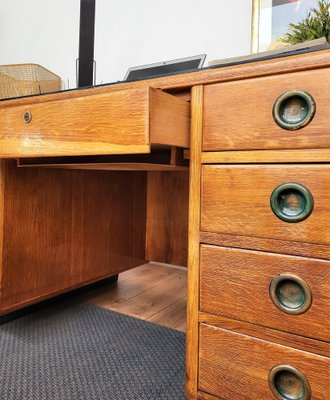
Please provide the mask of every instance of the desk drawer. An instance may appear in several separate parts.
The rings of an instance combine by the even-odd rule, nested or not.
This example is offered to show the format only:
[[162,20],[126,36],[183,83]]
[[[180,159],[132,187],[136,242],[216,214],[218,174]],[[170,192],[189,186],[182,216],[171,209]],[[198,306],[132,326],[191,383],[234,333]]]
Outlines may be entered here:
[[[199,388],[204,391],[228,400],[284,399],[319,400],[325,400],[330,398],[330,359],[279,345],[203,324],[200,328]],[[270,387],[275,383],[285,396],[276,398]],[[305,393],[305,397],[299,395],[300,391]],[[313,393],[308,397],[308,392]]]
[[329,261],[234,249],[210,246],[201,246],[201,255],[200,309],[204,312],[221,315],[231,318],[269,327],[296,334],[330,342],[330,265]]
[[202,171],[202,193],[201,230],[203,231],[242,235],[261,238],[269,238],[300,242],[316,243],[330,245],[330,165],[326,165],[287,165],[203,166]]
[[[330,132],[330,112],[329,108],[330,94],[327,89],[330,85],[330,68],[303,72],[210,85],[205,87],[203,151],[253,149],[288,149],[311,148],[325,148],[329,146]],[[274,110],[279,110],[281,118],[284,118],[284,122],[293,122],[284,128],[279,126],[275,121],[273,115],[273,107],[276,101],[281,95],[290,92],[289,98],[280,100]],[[309,124],[308,107],[313,117],[313,109],[316,113]],[[314,105],[308,106],[310,98],[308,95],[312,97]],[[308,94],[295,94],[293,92],[303,92]],[[298,129],[301,121],[302,127]]]
[[24,106],[24,100],[3,102],[0,106],[0,157],[45,157],[54,156],[149,153],[151,144],[184,147],[189,147],[189,135],[190,107],[188,103],[171,95],[152,88],[140,88],[114,91],[102,94],[84,95],[80,97],[68,98],[57,98],[61,93],[47,96],[48,101],[42,102],[37,96],[35,104],[29,98]]

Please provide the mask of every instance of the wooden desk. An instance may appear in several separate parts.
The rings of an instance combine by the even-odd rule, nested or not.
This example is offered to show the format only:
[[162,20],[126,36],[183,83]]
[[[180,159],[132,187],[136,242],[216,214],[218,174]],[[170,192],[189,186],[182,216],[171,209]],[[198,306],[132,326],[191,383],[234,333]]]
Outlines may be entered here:
[[[125,83],[6,101],[0,103],[0,196],[1,286],[0,309],[2,314],[68,290],[102,279],[138,265],[146,259],[184,265],[188,254],[187,394],[189,399],[245,399],[274,398],[325,399],[330,397],[329,252],[330,247],[329,146],[330,119],[329,115],[330,51],[320,52],[131,83]],[[281,126],[274,119],[274,105],[280,96],[294,90],[300,92],[279,105],[280,117],[298,119],[305,109],[301,107],[301,91],[310,94],[317,111],[296,130]],[[190,160],[189,172],[182,150]]]

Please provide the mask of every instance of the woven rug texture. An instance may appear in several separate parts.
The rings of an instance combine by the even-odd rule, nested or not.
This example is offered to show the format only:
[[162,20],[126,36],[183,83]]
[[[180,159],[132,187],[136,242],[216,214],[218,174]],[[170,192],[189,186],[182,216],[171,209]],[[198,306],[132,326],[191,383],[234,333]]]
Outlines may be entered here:
[[66,302],[59,305],[50,307],[0,326],[0,400],[164,400],[185,400],[184,388],[185,374],[185,334],[181,332],[113,312],[91,305]]

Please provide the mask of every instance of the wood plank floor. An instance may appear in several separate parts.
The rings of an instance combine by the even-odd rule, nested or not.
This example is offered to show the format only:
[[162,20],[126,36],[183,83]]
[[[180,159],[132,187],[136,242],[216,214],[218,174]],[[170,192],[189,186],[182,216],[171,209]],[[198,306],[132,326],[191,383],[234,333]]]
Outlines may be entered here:
[[128,315],[182,331],[186,330],[186,295],[187,271],[182,269],[173,268],[156,264],[148,263],[120,274],[118,282],[88,291],[79,296],[79,300],[85,302]]

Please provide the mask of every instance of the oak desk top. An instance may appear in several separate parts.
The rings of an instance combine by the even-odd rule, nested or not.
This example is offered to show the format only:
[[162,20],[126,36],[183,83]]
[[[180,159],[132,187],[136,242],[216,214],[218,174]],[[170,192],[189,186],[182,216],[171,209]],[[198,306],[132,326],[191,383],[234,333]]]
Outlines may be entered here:
[[77,89],[47,94],[29,96],[20,98],[4,100],[0,102],[0,108],[22,105],[34,104],[56,100],[88,96],[122,90],[136,89],[142,87],[151,87],[179,94],[189,90],[192,86],[201,85],[266,76],[275,74],[302,71],[309,69],[330,67],[330,50],[323,50],[298,55],[283,57],[231,66],[226,66],[219,68],[209,69],[193,72],[131,82],[122,82],[111,84],[107,84],[81,89]]
[[194,86],[295,72],[330,67],[330,49],[310,53],[206,70],[132,82],[104,85],[82,89],[5,100],[0,103],[0,158],[21,158],[99,155],[148,154],[154,149],[190,148],[190,89]]

